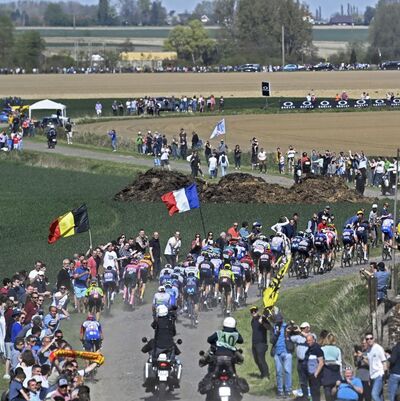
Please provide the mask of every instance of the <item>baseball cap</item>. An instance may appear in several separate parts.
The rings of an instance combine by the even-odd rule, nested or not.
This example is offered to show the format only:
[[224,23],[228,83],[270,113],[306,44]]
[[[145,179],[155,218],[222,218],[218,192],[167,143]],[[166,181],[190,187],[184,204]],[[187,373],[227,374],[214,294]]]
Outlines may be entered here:
[[310,324],[307,322],[303,322],[300,326],[300,328],[308,328],[306,327],[310,328]]
[[250,312],[257,311],[258,311],[258,307],[254,305],[249,308]]
[[68,380],[66,378],[62,377],[60,378],[59,378],[58,382],[58,386],[68,386]]
[[15,317],[21,315],[21,310],[17,308],[15,308],[14,310],[13,308],[12,317]]
[[41,383],[43,379],[42,380],[42,376],[38,375],[36,375],[31,378],[34,379],[37,383]]

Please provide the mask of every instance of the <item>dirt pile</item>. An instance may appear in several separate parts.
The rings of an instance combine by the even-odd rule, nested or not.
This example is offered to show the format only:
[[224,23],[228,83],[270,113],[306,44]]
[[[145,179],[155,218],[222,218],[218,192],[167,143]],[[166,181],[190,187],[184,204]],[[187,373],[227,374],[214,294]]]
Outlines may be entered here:
[[208,183],[201,179],[194,179],[182,173],[151,169],[144,173],[139,174],[134,182],[115,195],[114,199],[121,201],[159,201],[161,196],[166,193],[186,186],[193,182],[197,184],[201,202],[208,203],[260,203],[277,204],[306,203],[310,204],[324,202],[330,203],[343,201],[358,202],[362,199],[354,190],[349,189],[343,180],[337,177],[330,178],[320,177],[307,178],[301,184],[295,185],[288,189],[276,184],[269,184],[264,179],[249,174],[239,173],[230,174],[220,179],[219,183]]

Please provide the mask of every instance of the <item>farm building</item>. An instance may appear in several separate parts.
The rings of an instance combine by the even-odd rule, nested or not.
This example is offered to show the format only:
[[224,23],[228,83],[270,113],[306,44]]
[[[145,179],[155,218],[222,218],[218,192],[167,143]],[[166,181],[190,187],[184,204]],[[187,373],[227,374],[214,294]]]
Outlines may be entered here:
[[122,67],[130,67],[144,69],[146,68],[157,69],[161,68],[163,64],[163,61],[172,61],[177,59],[177,52],[122,52],[120,55],[120,62]]

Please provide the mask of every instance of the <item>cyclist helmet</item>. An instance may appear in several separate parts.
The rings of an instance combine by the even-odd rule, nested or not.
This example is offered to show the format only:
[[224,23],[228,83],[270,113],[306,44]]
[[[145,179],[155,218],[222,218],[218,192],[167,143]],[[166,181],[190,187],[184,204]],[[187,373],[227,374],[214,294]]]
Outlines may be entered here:
[[257,222],[254,222],[252,226],[254,227],[252,228],[258,227],[262,227],[262,224],[260,222],[256,221]]
[[392,219],[393,217],[391,213],[387,216],[388,219]]
[[373,204],[372,207],[372,209],[377,209],[378,207],[378,205],[377,204]]
[[364,215],[364,212],[362,210],[358,210],[360,211],[357,211],[357,215]]
[[193,255],[190,253],[188,253],[186,257],[187,261],[189,259],[193,259]]
[[172,269],[172,265],[171,264],[167,264],[163,267],[166,269]]
[[159,286],[158,291],[159,292],[165,292],[165,287],[163,286]]
[[188,277],[194,277],[195,275],[196,274],[192,271],[188,272],[187,276],[188,274]]
[[112,266],[110,265],[106,267],[106,270],[112,270]]
[[93,321],[96,320],[95,315],[91,313],[89,313],[87,317],[87,320]]
[[303,231],[299,231],[298,234],[298,236],[303,237],[304,236],[304,232]]
[[313,234],[312,234],[311,230],[307,229],[309,230],[306,230],[306,235],[305,233],[306,237],[307,238],[312,238]]
[[149,254],[145,254],[144,257],[145,260],[151,260],[151,255]]
[[91,284],[89,285],[93,286],[97,286],[97,279],[92,279],[91,282]]
[[224,319],[223,323],[223,327],[228,328],[235,329],[236,327],[236,320],[232,317],[228,317]]
[[232,267],[230,263],[225,263],[223,267],[223,268],[227,270],[231,270]]
[[164,287],[167,288],[171,288],[172,286],[172,285],[171,281],[167,281],[164,283]]
[[266,241],[267,237],[264,235],[260,235],[259,238],[261,241]]
[[163,305],[158,305],[156,311],[157,317],[164,317],[168,315],[168,310],[167,306]]
[[276,236],[281,237],[283,236],[283,233],[281,231],[277,231],[276,234]]
[[351,229],[352,227],[352,225],[351,224],[347,224],[345,228],[347,229]]

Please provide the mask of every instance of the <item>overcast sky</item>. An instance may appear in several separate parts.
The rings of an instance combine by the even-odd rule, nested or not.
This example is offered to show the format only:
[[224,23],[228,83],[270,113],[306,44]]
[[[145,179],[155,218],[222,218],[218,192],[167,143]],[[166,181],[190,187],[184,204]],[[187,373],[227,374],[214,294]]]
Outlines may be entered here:
[[[363,12],[366,6],[370,5],[374,6],[377,2],[377,0],[302,0],[307,3],[308,3],[312,12],[315,13],[316,7],[321,6],[322,8],[322,14],[324,18],[328,18],[334,13],[340,10],[340,5],[343,4],[346,11],[347,9],[347,2],[355,6],[359,7],[360,12]],[[174,9],[177,11],[192,10],[199,1],[197,0],[162,0],[162,3],[169,9]]]

